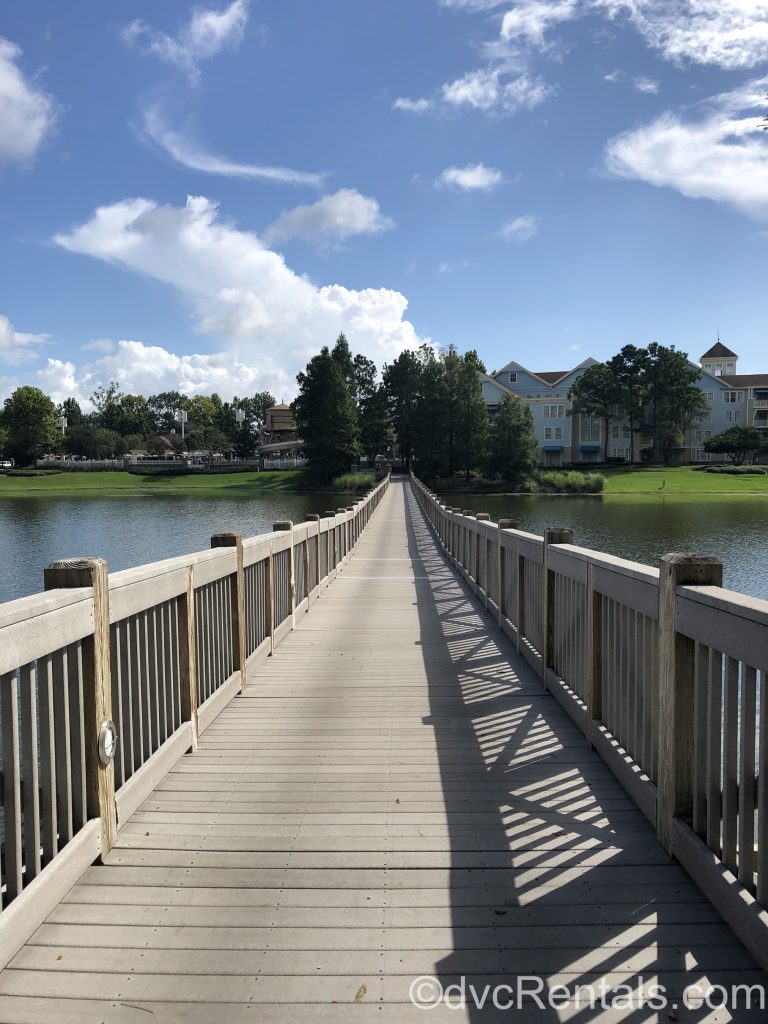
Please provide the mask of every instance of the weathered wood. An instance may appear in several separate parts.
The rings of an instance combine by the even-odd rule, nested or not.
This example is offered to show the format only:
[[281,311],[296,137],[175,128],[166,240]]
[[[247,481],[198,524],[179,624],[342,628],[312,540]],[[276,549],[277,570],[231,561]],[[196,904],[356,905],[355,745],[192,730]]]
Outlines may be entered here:
[[232,627],[232,645],[234,670],[240,672],[240,691],[244,690],[247,684],[246,671],[245,607],[244,590],[243,544],[241,534],[236,532],[215,533],[211,538],[211,548],[233,547],[236,551],[236,569],[230,580],[230,600]]
[[602,596],[594,587],[594,571],[591,564],[588,569],[586,589],[586,620],[584,654],[584,665],[587,713],[586,720],[586,736],[588,744],[592,744],[593,724],[603,720],[603,621]]
[[673,554],[664,555],[660,561],[659,586],[659,740],[658,767],[659,795],[657,811],[657,836],[662,846],[672,854],[672,820],[677,817],[691,817],[693,809],[692,765],[693,761],[694,645],[691,639],[677,632],[677,587],[683,585],[722,585],[723,563],[709,555]]
[[112,693],[110,671],[110,631],[108,567],[105,560],[97,558],[86,558],[53,562],[43,571],[46,590],[71,587],[91,587],[94,610],[94,634],[83,642],[82,649],[86,813],[88,817],[99,817],[101,822],[101,852],[106,854],[114,844],[116,836],[116,815],[114,761],[104,765],[99,758],[99,737],[103,723],[112,720]]
[[542,681],[546,690],[547,685],[547,670],[554,667],[555,629],[555,574],[549,567],[548,547],[553,544],[573,544],[574,530],[567,528],[547,528],[544,533],[544,589],[542,606],[543,620],[543,649],[539,652],[542,656]]

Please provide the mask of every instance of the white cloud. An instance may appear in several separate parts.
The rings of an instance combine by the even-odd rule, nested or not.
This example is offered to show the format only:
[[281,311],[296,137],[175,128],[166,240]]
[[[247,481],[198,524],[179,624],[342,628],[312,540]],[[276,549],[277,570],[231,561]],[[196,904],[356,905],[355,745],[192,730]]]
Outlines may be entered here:
[[53,100],[24,76],[17,62],[21,52],[17,45],[0,36],[0,165],[14,163],[25,163],[34,157],[40,146],[55,124],[56,112]]
[[5,364],[14,364],[33,359],[39,355],[38,347],[49,339],[49,334],[36,334],[21,332],[16,330],[8,317],[0,314],[0,360]]
[[514,241],[522,243],[529,240],[538,233],[539,223],[538,218],[532,215],[525,214],[509,220],[500,228],[498,233],[500,237],[507,241]]
[[140,20],[133,21],[123,29],[123,38],[130,45],[135,45],[147,52],[182,69],[192,82],[198,82],[200,75],[200,62],[214,56],[227,47],[236,47],[242,39],[248,17],[248,0],[236,0],[222,10],[195,8],[191,17],[175,37],[156,30]]
[[436,185],[455,187],[465,191],[490,191],[497,187],[503,180],[503,174],[499,169],[485,166],[482,162],[461,168],[453,166],[445,169],[436,181]]
[[650,94],[657,94],[659,90],[659,85],[657,81],[646,77],[640,77],[633,79],[632,83],[634,88],[641,93]]
[[447,104],[456,107],[467,107],[487,113],[511,114],[520,109],[531,109],[544,101],[553,91],[542,78],[525,73],[516,74],[503,67],[489,67],[471,71],[462,77],[442,86],[442,97]]
[[36,383],[58,403],[70,396],[75,397],[86,410],[90,408],[90,396],[98,385],[117,379],[123,391],[146,395],[174,389],[186,395],[219,393],[225,399],[265,389],[281,395],[295,392],[294,375],[281,365],[279,359],[266,355],[253,362],[234,358],[230,352],[178,355],[159,345],[150,345],[134,340],[120,340],[112,352],[80,366],[68,360],[51,359],[36,373]]
[[668,111],[647,125],[628,131],[609,141],[605,154],[606,167],[613,176],[641,180],[660,187],[671,187],[691,198],[703,198],[726,203],[753,217],[761,219],[768,217],[768,138],[757,130],[758,114],[763,109],[768,77],[750,83],[742,89],[715,97],[689,118]]
[[154,106],[145,111],[143,117],[143,133],[174,160],[188,168],[209,174],[321,188],[324,175],[319,173],[298,171],[287,168],[235,162],[208,152],[200,144],[187,134],[168,128],[158,107]]
[[68,251],[94,257],[164,282],[184,295],[197,317],[197,331],[225,339],[232,357],[246,365],[259,366],[272,359],[291,377],[321,345],[331,343],[342,329],[355,349],[380,363],[421,342],[412,324],[404,318],[408,300],[399,292],[384,288],[350,289],[338,284],[320,287],[291,270],[280,255],[268,249],[258,237],[221,219],[216,204],[203,197],[189,197],[185,207],[161,206],[145,198],[130,199],[97,209],[91,219],[54,240]]
[[688,61],[734,69],[754,67],[768,60],[768,0],[589,0],[589,6],[604,10],[611,17],[626,16],[650,46],[659,51],[667,59],[677,63]]
[[334,245],[356,235],[372,235],[381,233],[394,227],[394,221],[382,214],[377,200],[363,195],[354,189],[344,188],[311,204],[304,204],[282,212],[263,234],[264,241],[270,244],[294,238],[301,238],[310,242]]
[[400,97],[395,100],[393,104],[394,109],[400,110],[412,113],[421,114],[426,113],[434,109],[434,102],[426,98],[420,98],[415,100],[405,97]]
[[547,45],[545,34],[550,28],[575,17],[577,12],[577,0],[522,0],[504,14],[501,29],[501,39],[508,42],[513,41],[518,44],[528,44],[543,50]]
[[438,266],[437,273],[441,275],[453,273],[464,269],[468,269],[471,265],[469,260],[464,259],[455,262],[445,261],[441,262]]
[[110,339],[95,339],[80,346],[82,351],[95,351],[105,353],[110,353],[114,352],[116,347],[114,342]]

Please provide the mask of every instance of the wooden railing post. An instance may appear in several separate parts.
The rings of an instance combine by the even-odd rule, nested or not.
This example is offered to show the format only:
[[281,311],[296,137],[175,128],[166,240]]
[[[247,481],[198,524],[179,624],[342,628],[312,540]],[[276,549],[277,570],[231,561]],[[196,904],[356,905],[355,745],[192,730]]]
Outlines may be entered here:
[[681,585],[723,586],[723,563],[712,556],[671,553],[661,557],[659,579],[659,663],[658,668],[659,690],[658,718],[659,724],[657,824],[657,838],[668,854],[672,854],[673,818],[690,817],[693,807],[693,777],[694,665],[694,641],[678,633],[676,627],[677,587]]
[[[472,537],[472,532],[466,523],[464,529],[465,533],[464,538],[464,545],[462,567],[470,578],[472,578],[476,590],[476,582],[474,579],[472,570],[474,563]],[[463,509],[462,515],[470,519],[474,519],[475,513],[470,509]]]
[[543,626],[542,635],[544,639],[543,649],[540,653],[542,657],[542,679],[545,689],[547,688],[547,677],[548,669],[553,667],[554,657],[554,630],[555,626],[554,615],[555,594],[554,575],[549,569],[549,560],[548,549],[551,544],[568,544],[573,543],[574,531],[568,528],[547,528],[544,532],[543,563],[544,594],[543,609]]
[[102,558],[83,558],[53,562],[44,571],[45,590],[88,587],[92,589],[94,609],[94,634],[83,641],[83,704],[85,739],[86,807],[87,818],[100,818],[102,858],[113,847],[116,840],[117,824],[114,761],[110,759],[105,765],[100,756],[99,744],[103,725],[112,721],[112,700],[110,662],[110,632],[108,564]]
[[191,722],[192,750],[196,750],[199,736],[197,712],[198,700],[196,669],[196,636],[195,615],[194,570],[190,565],[187,570],[186,592],[178,598],[178,622],[181,720]]
[[296,604],[295,581],[295,555],[293,539],[293,521],[281,521],[273,524],[273,532],[285,531],[290,533],[289,557],[289,586],[291,617],[291,629],[295,628],[295,612]]
[[587,712],[585,719],[585,733],[588,746],[592,747],[593,722],[601,722],[603,714],[602,643],[602,594],[594,588],[594,564],[590,562],[587,566],[586,599],[586,627],[584,655],[585,659],[586,700]]
[[502,547],[502,530],[508,530],[517,529],[517,521],[507,518],[501,518],[498,523],[497,551],[496,555],[498,582],[498,622],[500,626],[507,613],[507,605],[506,598],[507,590],[506,586],[507,564],[506,550]]
[[241,534],[236,532],[224,532],[215,534],[211,538],[211,548],[221,548],[230,547],[236,549],[236,570],[230,591],[232,627],[233,668],[240,673],[240,692],[244,691],[246,684],[246,651],[245,628],[244,585],[243,550]]
[[[488,608],[489,596],[489,579],[488,540],[484,539],[480,530],[478,530],[476,537],[475,561],[476,569],[475,579],[478,587],[482,589],[484,596],[484,605],[486,609]],[[490,513],[480,512],[475,517],[477,522],[486,522],[490,521]],[[481,543],[484,551],[484,576],[481,582]]]
[[[315,555],[316,573],[316,585],[318,589],[318,597],[321,578],[321,559],[320,540],[321,536],[320,529],[320,518],[319,514],[307,514],[306,520],[317,524],[317,539]],[[307,582],[307,594],[309,599],[310,588]]]
[[335,520],[336,512],[333,510],[325,510],[324,517],[334,520],[327,533],[328,575],[330,575],[331,571],[337,567],[337,542]]

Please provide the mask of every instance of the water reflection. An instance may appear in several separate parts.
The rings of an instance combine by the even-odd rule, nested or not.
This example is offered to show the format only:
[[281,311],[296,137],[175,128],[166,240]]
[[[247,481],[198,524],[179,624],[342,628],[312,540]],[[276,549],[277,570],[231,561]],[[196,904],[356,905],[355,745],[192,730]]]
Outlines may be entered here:
[[692,500],[634,500],[625,498],[541,497],[518,495],[491,495],[445,494],[446,501],[453,506],[488,512],[494,520],[505,517],[517,520],[521,529],[540,534],[548,526],[569,527],[575,531],[575,542],[582,546],[594,548],[628,559],[655,565],[662,554],[673,551],[692,551],[714,555],[723,561],[725,587],[768,600],[768,502],[760,498],[739,500],[702,497]]
[[95,555],[106,558],[113,571],[209,547],[212,532],[236,530],[247,536],[270,530],[275,521],[290,519],[301,522],[309,512],[319,513],[354,500],[344,495],[277,493],[253,497],[246,495],[128,495],[117,497],[58,498],[46,497],[11,497],[0,500],[0,603],[43,590],[43,569],[49,562],[66,557]]

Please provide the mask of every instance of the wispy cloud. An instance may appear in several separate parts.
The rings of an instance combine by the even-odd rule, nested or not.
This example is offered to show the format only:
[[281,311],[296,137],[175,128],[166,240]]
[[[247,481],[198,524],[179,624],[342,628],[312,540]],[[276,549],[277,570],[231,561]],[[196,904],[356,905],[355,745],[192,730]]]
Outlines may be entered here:
[[452,261],[443,261],[438,265],[437,272],[440,275],[450,274],[461,270],[468,269],[471,265],[470,260],[462,259],[464,260]]
[[222,10],[199,8],[194,9],[190,19],[174,37],[155,29],[140,20],[135,20],[123,28],[122,35],[127,43],[178,67],[186,73],[192,83],[199,81],[201,62],[214,56],[226,48],[234,48],[241,42],[248,18],[248,0],[235,0],[230,5]]
[[56,107],[53,99],[25,77],[18,63],[22,52],[15,44],[0,36],[0,165],[14,163],[26,163],[34,157],[43,141],[53,128],[56,120]]
[[628,131],[609,141],[605,153],[607,172],[618,177],[640,180],[659,187],[670,187],[691,198],[704,198],[729,204],[750,216],[762,219],[768,217],[768,137],[757,129],[759,114],[763,110],[768,77],[750,82],[743,88],[717,96],[689,112],[666,112],[648,124]]
[[188,168],[208,174],[318,188],[322,187],[325,175],[320,173],[299,171],[283,167],[237,162],[209,152],[196,139],[186,132],[174,130],[168,127],[159,109],[156,105],[145,111],[143,117],[143,134],[177,162]]
[[429,112],[434,109],[434,102],[426,98],[412,99],[405,97],[400,97],[395,100],[393,104],[393,109],[419,114],[423,114]]
[[498,233],[500,237],[506,241],[524,242],[529,240],[537,234],[539,229],[539,222],[538,218],[530,214],[526,214],[513,218],[508,221],[500,228]]
[[524,73],[518,74],[505,67],[494,67],[474,70],[459,78],[443,85],[441,89],[442,98],[449,106],[474,109],[482,112],[509,115],[521,109],[531,109],[543,102],[552,93],[552,88],[542,78]]
[[345,188],[312,204],[303,204],[284,212],[264,231],[263,238],[269,244],[286,241],[292,238],[300,238],[309,242],[322,245],[335,245],[355,235],[372,235],[381,233],[394,227],[394,221],[382,214],[379,204],[374,198],[365,196],[354,189]]
[[436,182],[437,185],[457,188],[464,191],[491,191],[504,181],[502,172],[498,168],[487,167],[483,163],[479,163],[461,168],[453,166],[447,168],[441,173]]
[[647,94],[657,94],[659,91],[659,83],[654,79],[645,76],[633,77],[628,76],[618,68],[603,76],[603,80],[613,84],[620,83],[626,83],[634,89],[639,92]]

